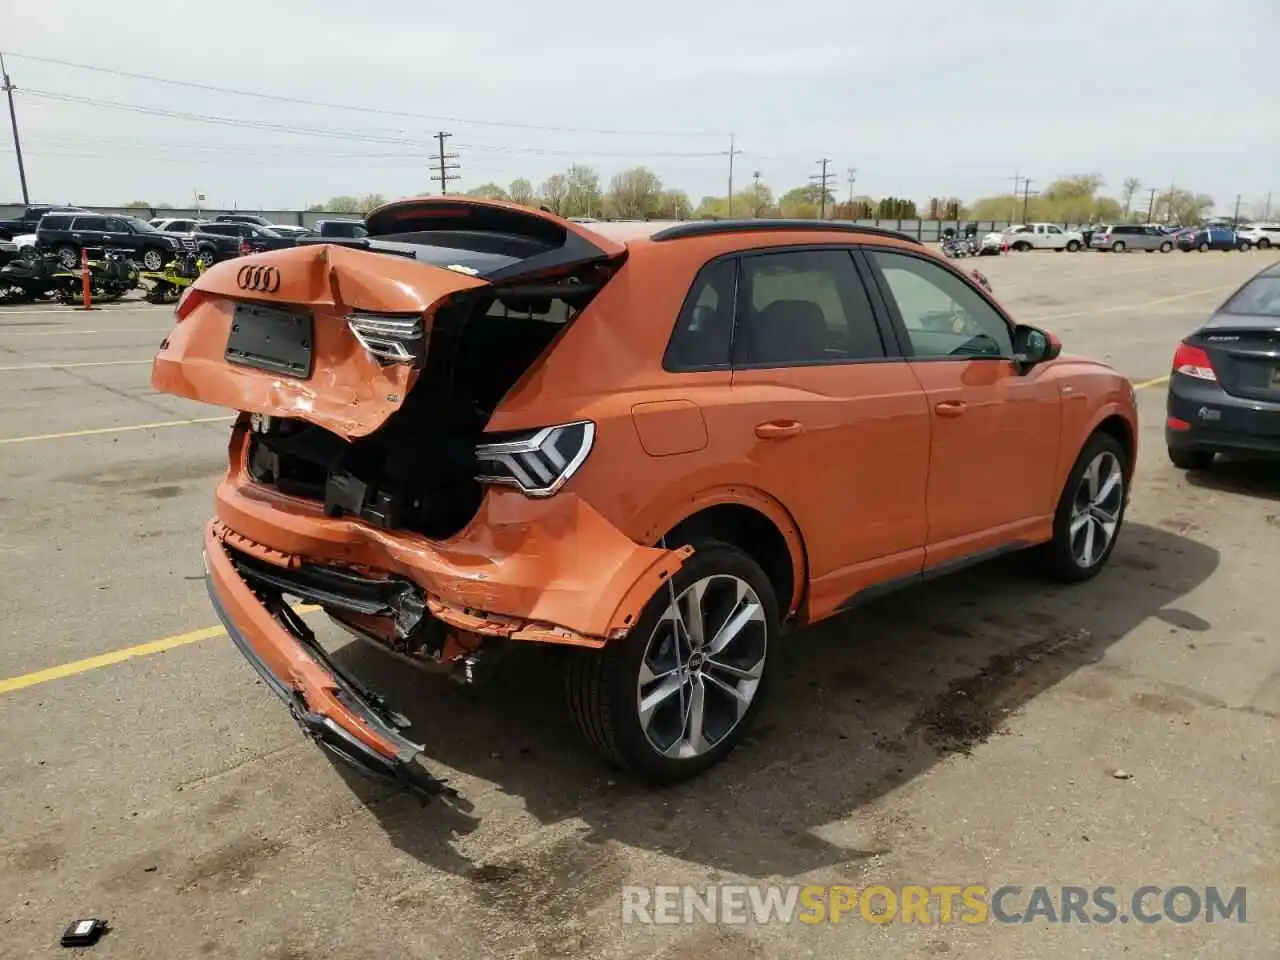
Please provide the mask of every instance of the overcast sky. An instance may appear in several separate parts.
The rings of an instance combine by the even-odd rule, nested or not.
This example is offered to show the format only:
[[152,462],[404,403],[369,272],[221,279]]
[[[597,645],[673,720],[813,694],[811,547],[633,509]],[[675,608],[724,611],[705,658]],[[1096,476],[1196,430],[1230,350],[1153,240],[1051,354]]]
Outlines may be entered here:
[[[1249,206],[1274,189],[1280,207],[1280,0],[963,0],[810,0],[802,4],[741,0],[647,0],[639,4],[576,0],[407,0],[219,0],[215,4],[157,0],[9,2],[0,16],[0,40],[13,81],[32,201],[114,204],[137,199],[187,206],[198,189],[210,205],[267,208],[303,206],[339,194],[409,195],[436,190],[428,175],[435,131],[446,128],[462,165],[459,188],[524,176],[535,183],[575,161],[589,163],[603,176],[640,162],[697,200],[726,190],[730,131],[737,135],[736,182],[747,184],[754,169],[778,194],[805,181],[828,156],[843,198],[851,166],[857,169],[856,193],[914,198],[953,194],[968,199],[1009,190],[1016,171],[1032,178],[1032,190],[1063,173],[1099,171],[1116,192],[1125,176],[1207,192],[1228,210],[1240,192]],[[350,110],[242,96],[58,65],[33,56],[155,77],[368,109]],[[8,135],[0,162],[0,200],[21,199]]]

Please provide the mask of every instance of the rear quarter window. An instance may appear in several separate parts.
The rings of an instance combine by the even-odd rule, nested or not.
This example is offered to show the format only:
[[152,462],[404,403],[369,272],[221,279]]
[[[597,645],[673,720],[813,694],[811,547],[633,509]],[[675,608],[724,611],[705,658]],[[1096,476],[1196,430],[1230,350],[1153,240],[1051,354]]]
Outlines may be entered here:
[[46,215],[39,221],[39,228],[49,230],[63,230],[68,229],[72,218],[64,215]]
[[730,257],[705,265],[695,278],[683,305],[664,356],[663,368],[671,372],[689,372],[701,370],[726,369],[730,366],[730,358],[736,294],[737,259]]

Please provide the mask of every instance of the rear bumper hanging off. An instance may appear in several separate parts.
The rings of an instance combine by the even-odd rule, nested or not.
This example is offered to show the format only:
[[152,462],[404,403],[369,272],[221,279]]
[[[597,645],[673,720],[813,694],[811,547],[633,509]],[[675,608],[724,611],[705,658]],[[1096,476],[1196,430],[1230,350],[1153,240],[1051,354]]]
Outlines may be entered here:
[[268,686],[286,705],[305,733],[329,752],[370,778],[398,785],[426,800],[438,795],[457,796],[445,781],[430,774],[417,760],[424,747],[405,738],[396,727],[408,725],[379,698],[334,666],[298,614],[278,596],[260,599],[238,573],[210,527],[205,536],[206,580],[212,604],[233,642]]

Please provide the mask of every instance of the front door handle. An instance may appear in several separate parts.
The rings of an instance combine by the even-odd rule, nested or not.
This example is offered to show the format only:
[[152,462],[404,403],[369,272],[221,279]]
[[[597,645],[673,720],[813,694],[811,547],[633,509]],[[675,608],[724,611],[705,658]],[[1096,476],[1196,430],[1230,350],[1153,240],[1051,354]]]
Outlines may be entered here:
[[935,406],[935,410],[940,416],[949,417],[956,417],[961,415],[967,410],[967,402],[960,400],[950,400],[938,402]]
[[777,420],[758,424],[755,428],[755,435],[762,439],[772,439],[798,436],[804,433],[804,425],[798,421],[792,420]]

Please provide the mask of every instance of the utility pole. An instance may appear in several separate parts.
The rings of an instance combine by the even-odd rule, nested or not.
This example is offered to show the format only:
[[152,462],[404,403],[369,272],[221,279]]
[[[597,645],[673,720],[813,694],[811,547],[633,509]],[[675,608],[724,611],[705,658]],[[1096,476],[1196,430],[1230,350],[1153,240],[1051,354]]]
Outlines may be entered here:
[[24,205],[29,205],[30,202],[20,141],[13,96],[13,86],[4,64],[2,52],[0,54],[0,74],[3,78],[3,88],[7,96],[12,133]]
[[831,184],[835,177],[834,173],[828,171],[828,167],[831,162],[830,158],[821,158],[818,162],[821,166],[821,174],[811,175],[809,179],[820,185],[820,219],[825,220],[826,200]]
[[1173,218],[1173,200],[1175,184],[1172,180],[1166,198],[1166,224],[1172,224]]
[[1021,181],[1020,170],[1016,169],[1013,179],[1012,199],[1009,219],[1011,224],[1016,217],[1017,199],[1019,188]]
[[853,214],[853,207],[854,185],[856,181],[857,168],[851,167],[847,169],[848,199],[849,217],[851,221],[857,218]]
[[453,135],[449,132],[439,131],[436,136],[438,143],[438,155],[433,159],[437,165],[438,173],[431,176],[430,180],[440,182],[441,195],[447,195],[447,185],[449,181],[460,179],[460,174],[449,172],[460,169],[460,164],[448,162],[458,159],[459,155],[455,153],[446,153],[445,140]]
[[1239,214],[1241,202],[1241,195],[1237,194],[1233,219],[1233,225],[1238,226],[1239,222]]
[[1150,195],[1148,211],[1146,221],[1149,225],[1151,223],[1154,209],[1154,205],[1156,194],[1156,189],[1152,188],[1150,191]]
[[1264,212],[1263,221],[1265,222],[1269,221],[1271,208],[1272,197],[1272,193],[1269,191],[1267,195]]
[[732,218],[733,210],[733,204],[734,162],[735,156],[741,152],[736,150],[736,138],[734,134],[730,134],[730,141],[728,155],[728,187],[727,216]]
[[1022,218],[1024,223],[1026,222],[1028,209],[1029,197],[1029,187],[1033,181],[1028,178],[1023,178],[1023,211]]
[[754,189],[754,203],[752,215],[753,219],[760,217],[760,183],[761,173],[758,169],[752,173]]

